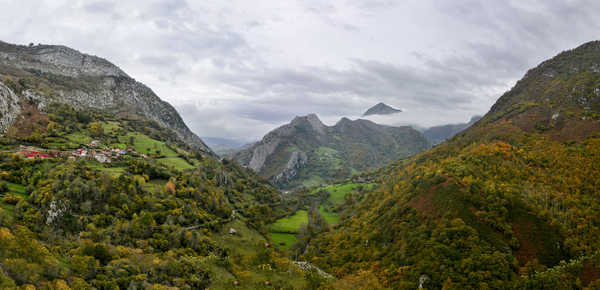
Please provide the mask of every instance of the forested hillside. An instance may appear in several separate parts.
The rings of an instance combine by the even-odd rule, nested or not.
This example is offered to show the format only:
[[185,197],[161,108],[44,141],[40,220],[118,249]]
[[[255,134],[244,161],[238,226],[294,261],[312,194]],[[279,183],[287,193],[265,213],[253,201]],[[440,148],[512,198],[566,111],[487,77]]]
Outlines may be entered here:
[[[112,105],[98,105],[106,95],[93,90],[101,79],[125,83],[131,80],[118,70],[119,75],[96,78],[85,74],[106,72],[93,66],[99,62],[115,69],[101,60],[84,55],[84,63],[62,59],[63,55],[79,57],[79,53],[66,48],[59,48],[52,65],[28,59],[19,62],[20,55],[3,55],[0,71],[1,128],[4,133],[0,140],[0,289],[171,289],[229,289],[233,287],[248,289],[305,287],[307,274],[271,246],[266,226],[287,211],[280,203],[280,192],[252,172],[228,160],[219,161],[185,125],[170,105],[160,112],[148,111],[130,102],[128,112],[116,112]],[[158,104],[161,100],[152,94],[133,98],[147,98]],[[69,94],[76,94],[77,100],[68,99]],[[53,53],[57,47],[43,47]],[[36,64],[38,69],[22,68]],[[1,50],[14,47],[2,44]]]
[[531,70],[508,92],[503,95],[482,120],[450,141],[407,160],[397,162],[378,171],[378,186],[370,193],[346,200],[344,217],[335,230],[312,240],[304,257],[340,278],[339,285],[366,283],[373,280],[381,282],[381,287],[412,289],[419,287],[452,289],[467,288],[573,289],[585,286],[598,287],[600,272],[598,265],[600,207],[597,199],[600,188],[600,42],[590,42],[576,49],[564,52]]

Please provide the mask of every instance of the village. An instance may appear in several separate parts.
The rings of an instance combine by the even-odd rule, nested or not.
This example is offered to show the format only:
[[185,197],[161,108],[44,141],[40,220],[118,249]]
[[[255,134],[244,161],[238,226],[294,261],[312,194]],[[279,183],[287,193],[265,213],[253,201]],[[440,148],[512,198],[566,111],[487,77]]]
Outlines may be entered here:
[[20,145],[19,150],[15,153],[27,159],[38,158],[42,159],[53,158],[61,158],[78,159],[95,160],[100,163],[110,163],[117,160],[121,160],[126,155],[137,157],[148,158],[147,154],[141,154],[132,149],[125,149],[111,148],[104,146],[97,140],[92,140],[87,146],[72,150],[67,151],[53,150],[48,150],[31,146]]

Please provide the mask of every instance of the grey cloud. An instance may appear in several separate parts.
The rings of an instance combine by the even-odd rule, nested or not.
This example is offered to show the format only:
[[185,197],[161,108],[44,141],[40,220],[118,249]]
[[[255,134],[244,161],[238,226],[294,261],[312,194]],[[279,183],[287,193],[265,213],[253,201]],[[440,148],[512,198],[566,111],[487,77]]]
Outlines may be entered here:
[[[38,42],[64,44],[86,52],[102,56],[118,64],[132,76],[144,82],[177,107],[190,127],[200,135],[253,140],[297,115],[316,113],[328,119],[359,115],[368,107],[381,101],[412,111],[420,110],[413,116],[449,123],[467,120],[474,114],[483,114],[500,94],[507,89],[531,67],[561,51],[598,37],[600,2],[591,0],[557,1],[477,1],[473,0],[435,1],[355,0],[281,2],[261,0],[253,1],[121,1],[69,2],[57,5],[52,2],[32,2],[26,0],[3,3],[6,9],[0,10],[1,40],[21,43]],[[21,16],[9,11],[29,11]]]

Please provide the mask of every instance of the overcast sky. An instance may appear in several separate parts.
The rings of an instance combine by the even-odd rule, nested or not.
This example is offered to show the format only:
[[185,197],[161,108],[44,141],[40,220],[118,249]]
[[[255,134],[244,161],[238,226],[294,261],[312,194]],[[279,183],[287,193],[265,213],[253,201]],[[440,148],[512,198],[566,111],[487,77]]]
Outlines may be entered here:
[[294,116],[316,113],[329,125],[343,116],[357,117],[374,104],[383,102],[406,111],[391,119],[379,120],[392,124],[410,123],[426,126],[467,121],[473,115],[486,113],[498,97],[524,75],[525,71],[562,51],[600,37],[600,0],[485,1],[455,0],[449,1],[401,0],[240,0],[192,1],[178,0],[98,1],[52,0],[48,1],[0,0],[0,40],[20,44],[37,43],[66,45],[83,52],[103,57],[118,65],[131,76],[151,87],[159,96],[174,105],[192,130],[199,135],[248,140],[258,139],[268,131],[291,120]]

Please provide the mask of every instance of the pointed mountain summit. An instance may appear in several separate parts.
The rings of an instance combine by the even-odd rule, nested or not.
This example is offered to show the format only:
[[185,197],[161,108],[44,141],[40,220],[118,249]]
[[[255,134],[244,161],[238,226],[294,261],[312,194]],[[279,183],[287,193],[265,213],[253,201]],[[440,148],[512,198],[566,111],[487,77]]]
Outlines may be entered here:
[[379,103],[374,106],[368,109],[363,115],[363,116],[376,115],[386,115],[398,113],[402,112],[402,110],[396,109],[386,104],[382,103]]
[[391,161],[413,155],[429,148],[429,144],[421,133],[409,127],[395,127],[379,125],[367,120],[351,120],[344,117],[333,126],[325,126],[315,114],[305,116],[295,117],[290,123],[282,126],[268,133],[263,139],[252,146],[236,153],[233,159],[250,168],[279,186],[285,188],[290,188],[302,185],[315,185],[343,177],[349,177],[353,172],[379,167]]

